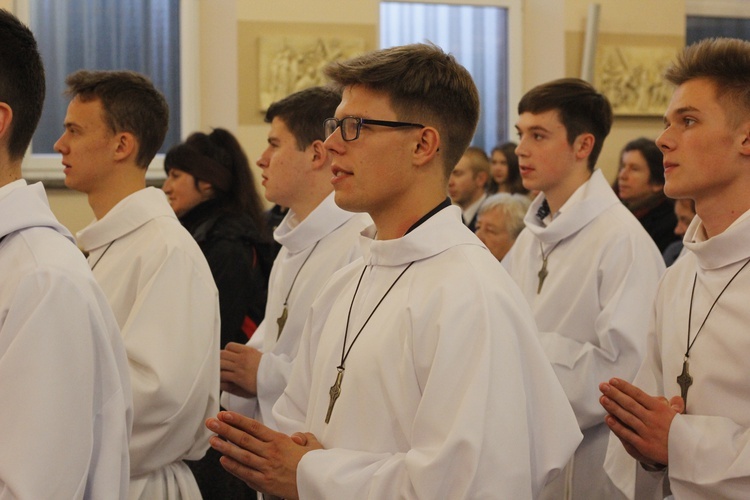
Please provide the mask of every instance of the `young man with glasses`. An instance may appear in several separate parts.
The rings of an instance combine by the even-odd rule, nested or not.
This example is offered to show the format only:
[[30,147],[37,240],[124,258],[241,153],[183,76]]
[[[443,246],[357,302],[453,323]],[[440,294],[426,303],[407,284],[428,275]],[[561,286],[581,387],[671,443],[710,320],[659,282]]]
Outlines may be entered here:
[[[272,235],[281,246],[271,271],[264,319],[247,344],[229,343],[221,353],[222,407],[259,420],[271,428],[276,428],[271,409],[286,387],[298,349],[304,323],[312,302],[331,274],[361,256],[358,243],[360,231],[371,223],[369,216],[344,211],[335,205],[330,180],[330,155],[324,147],[324,119],[334,112],[341,98],[340,92],[330,88],[312,87],[292,94],[270,105],[264,118],[269,125],[267,146],[256,163],[261,170],[266,200],[290,209]],[[225,498],[226,495],[207,495],[217,485],[210,473],[199,473],[205,498]],[[218,461],[220,453],[209,449],[213,465],[225,474]]]
[[265,318],[247,345],[230,343],[222,353],[222,406],[252,417],[270,427],[275,427],[271,410],[286,386],[310,306],[327,279],[336,271],[361,256],[358,244],[359,233],[372,222],[366,215],[344,211],[335,204],[330,179],[330,154],[324,147],[324,118],[333,113],[340,101],[341,93],[329,88],[315,87],[294,93],[272,104],[267,111],[265,119],[269,124],[268,145],[256,163],[261,169],[266,199],[290,209],[274,233],[274,237],[282,246],[271,271]]
[[370,214],[375,224],[363,232],[363,258],[333,275],[312,307],[289,384],[273,411],[281,433],[232,412],[223,412],[206,424],[225,439],[212,438],[212,445],[224,454],[223,465],[258,490],[289,498],[533,498],[549,478],[564,465],[581,439],[572,411],[536,339],[532,316],[520,293],[494,257],[462,223],[459,210],[445,197],[448,175],[468,145],[477,124],[479,105],[477,90],[467,71],[438,47],[422,44],[381,50],[327,68],[328,75],[343,88],[343,98],[327,128],[336,204],[345,209]]

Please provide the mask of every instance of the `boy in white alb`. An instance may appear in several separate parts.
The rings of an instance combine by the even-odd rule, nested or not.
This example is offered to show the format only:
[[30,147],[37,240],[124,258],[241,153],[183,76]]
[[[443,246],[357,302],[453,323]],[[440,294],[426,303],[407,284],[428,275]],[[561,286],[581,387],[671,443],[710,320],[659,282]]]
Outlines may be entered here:
[[562,79],[541,85],[528,92],[519,103],[517,154],[524,187],[541,192],[527,211],[524,229],[502,262],[521,289],[534,313],[541,343],[573,407],[584,438],[566,472],[544,489],[542,499],[577,499],[608,498],[613,488],[602,468],[609,432],[603,421],[604,413],[598,402],[598,382],[617,373],[632,380],[644,356],[648,318],[645,312],[650,309],[658,281],[664,270],[663,260],[656,246],[638,221],[614,194],[600,170],[595,170],[596,160],[612,123],[612,112],[608,101],[589,84],[579,79]]
[[497,261],[462,222],[459,207],[452,207],[445,195],[448,176],[470,141],[480,112],[477,90],[467,71],[434,45],[414,45],[378,51],[329,67],[328,73],[345,91],[334,117],[327,120],[326,147],[333,157],[332,168],[336,202],[342,209],[369,213],[375,223],[363,233],[363,258],[334,275],[313,305],[287,389],[272,411],[282,433],[232,412],[223,412],[206,424],[225,439],[212,438],[211,445],[224,454],[223,465],[260,491],[288,498],[535,498],[545,482],[564,466],[581,438],[572,411],[537,341],[532,316],[521,295]]
[[205,258],[190,234],[182,227],[161,190],[145,185],[146,168],[162,143],[166,132],[168,109],[163,97],[144,76],[131,72],[79,71],[66,78],[71,99],[65,119],[64,132],[54,147],[62,154],[66,186],[85,193],[97,219],[77,234],[79,244],[87,253],[95,278],[105,292],[121,330],[129,362],[133,392],[134,416],[130,450],[131,472],[129,499],[164,499],[200,497],[196,482],[184,460],[201,458],[207,450],[208,433],[203,431],[202,421],[218,409],[219,387],[219,349],[220,327],[218,293]]
[[[666,72],[667,81],[677,86],[664,116],[665,129],[656,142],[664,154],[665,192],[671,198],[695,200],[696,215],[683,238],[688,252],[667,270],[656,297],[646,358],[632,385],[617,377],[601,384],[601,403],[608,413],[606,421],[619,440],[611,439],[605,467],[628,498],[662,498],[665,493],[679,499],[747,498],[750,487],[750,388],[747,361],[750,351],[748,294],[750,290],[750,116],[750,42],[732,39],[708,39],[687,47]],[[671,491],[658,484],[654,491],[646,489],[650,482],[667,478]],[[632,481],[637,469],[639,482],[636,487]]]
[[330,155],[324,148],[323,121],[333,114],[341,98],[341,93],[330,88],[314,87],[293,94],[272,104],[266,112],[266,120],[270,125],[267,148],[256,163],[261,168],[266,199],[290,208],[274,235],[275,240],[282,245],[271,272],[265,318],[247,345],[231,343],[221,352],[222,406],[260,421],[272,428],[276,428],[271,412],[273,406],[284,391],[296,356],[303,327],[311,306],[321,288],[334,272],[360,257],[359,233],[372,222],[367,215],[344,211],[334,203],[330,175]]
[[41,182],[30,186],[21,178],[21,163],[41,114],[45,91],[44,69],[32,33],[7,11],[0,10],[0,383],[0,498],[91,498],[126,499],[129,480],[128,442],[131,430],[133,411],[126,355],[112,311],[70,233],[53,217]]

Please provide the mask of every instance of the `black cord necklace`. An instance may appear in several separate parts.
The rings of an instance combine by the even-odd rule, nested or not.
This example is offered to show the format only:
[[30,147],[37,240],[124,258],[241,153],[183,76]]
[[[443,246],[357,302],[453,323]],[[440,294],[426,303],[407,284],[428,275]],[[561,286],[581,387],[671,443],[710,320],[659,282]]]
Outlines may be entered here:
[[318,245],[320,241],[319,239],[313,247],[304,260],[302,264],[298,269],[294,277],[285,299],[284,301],[282,314],[277,318],[278,331],[277,334],[277,341],[278,341],[286,323],[288,316],[288,309],[287,307],[289,299],[297,279],[301,271]]
[[685,407],[687,407],[687,400],[688,390],[693,382],[693,378],[689,372],[689,355],[692,348],[708,318],[720,298],[732,282],[750,262],[749,258],[732,277],[726,284],[714,300],[702,322],[692,341],[690,339],[690,335],[694,294],[697,280],[697,271],[695,274],[691,292],[689,308],[688,324],[686,348],[681,374],[676,379],[681,391],[681,396],[684,401]]
[[107,252],[116,240],[113,240],[113,241],[109,243],[97,260],[94,263],[91,267],[92,272],[93,271]]
[[404,274],[415,262],[411,262],[405,268],[396,278],[375,306],[371,312],[347,349],[346,344],[349,329],[349,325],[354,302],[367,267],[365,266],[360,276],[351,301],[348,313],[343,344],[340,364],[337,368],[337,376],[334,385],[329,389],[330,401],[325,421],[326,424],[329,423],[334,405],[341,393],[341,384],[345,369],[345,363],[354,344],[375,312],[389,293]]

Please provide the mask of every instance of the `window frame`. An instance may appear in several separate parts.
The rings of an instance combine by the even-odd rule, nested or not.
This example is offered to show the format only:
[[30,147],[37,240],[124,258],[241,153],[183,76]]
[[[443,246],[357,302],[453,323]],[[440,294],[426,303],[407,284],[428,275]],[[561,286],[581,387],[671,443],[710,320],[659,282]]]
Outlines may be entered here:
[[686,16],[708,17],[745,18],[750,18],[750,11],[747,0],[686,0]]
[[[188,132],[200,128],[200,73],[199,18],[200,0],[180,0],[180,85],[181,97],[180,110],[181,114],[180,137],[184,138]],[[44,181],[46,186],[59,187],[64,186],[64,176],[60,154],[33,154],[33,140],[23,160],[23,177],[31,182]],[[157,154],[150,164],[146,174],[147,181],[151,183],[161,183],[165,178],[163,166],[164,154]],[[13,9],[16,16],[23,22],[28,25],[30,18],[30,0],[14,0]]]

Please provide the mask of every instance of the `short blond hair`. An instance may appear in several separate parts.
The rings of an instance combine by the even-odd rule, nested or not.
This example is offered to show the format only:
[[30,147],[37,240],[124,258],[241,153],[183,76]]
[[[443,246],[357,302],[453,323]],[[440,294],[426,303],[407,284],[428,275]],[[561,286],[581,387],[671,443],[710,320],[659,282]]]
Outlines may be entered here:
[[476,174],[485,173],[489,179],[490,171],[490,164],[489,159],[485,151],[480,148],[472,146],[472,147],[467,148],[462,157],[468,160],[472,172],[472,176],[476,178]]
[[685,48],[678,56],[676,60],[665,72],[665,78],[671,83],[678,86],[688,81],[699,78],[705,78],[714,83],[718,98],[723,104],[736,125],[750,114],[750,42],[742,40],[729,38],[711,38],[699,41]]

